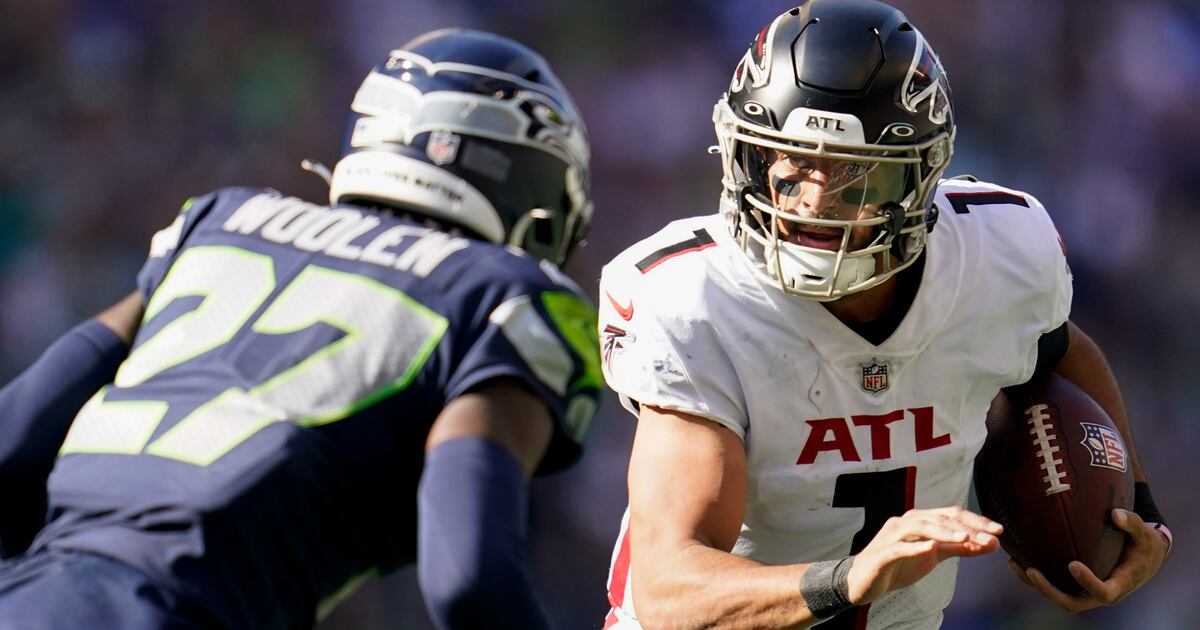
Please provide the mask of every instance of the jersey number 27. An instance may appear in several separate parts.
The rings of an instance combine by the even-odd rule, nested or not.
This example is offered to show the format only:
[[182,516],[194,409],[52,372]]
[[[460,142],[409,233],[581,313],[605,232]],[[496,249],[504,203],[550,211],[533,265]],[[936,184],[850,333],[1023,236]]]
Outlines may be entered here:
[[[408,386],[429,357],[447,328],[447,320],[396,289],[357,274],[309,264],[278,292],[273,258],[230,246],[199,246],[182,252],[148,303],[142,325],[158,326],[155,318],[180,298],[201,298],[198,307],[177,316],[141,338],[118,372],[114,384],[98,392],[79,413],[63,445],[61,453],[145,453],[206,466],[269,424],[285,420],[311,426],[336,421]],[[320,322],[344,333],[324,346],[289,350],[299,354],[288,366],[249,387],[227,386],[150,442],[171,406],[166,400],[142,400],[136,390],[168,370],[213,351],[219,352],[240,334],[279,336],[302,331]],[[112,396],[114,390],[133,390],[130,395]]]

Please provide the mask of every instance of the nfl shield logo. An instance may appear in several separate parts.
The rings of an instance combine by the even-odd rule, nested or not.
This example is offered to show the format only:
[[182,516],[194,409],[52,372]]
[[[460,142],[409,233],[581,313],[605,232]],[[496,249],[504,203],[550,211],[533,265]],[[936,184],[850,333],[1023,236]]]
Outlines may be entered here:
[[1106,426],[1091,423],[1081,422],[1080,425],[1085,429],[1085,435],[1082,443],[1090,453],[1092,466],[1108,468],[1122,472],[1126,472],[1127,464],[1127,458],[1123,443],[1118,433]]
[[888,364],[885,362],[881,363],[877,359],[873,358],[869,363],[861,365],[862,371],[862,388],[866,391],[872,393],[879,393],[889,387],[888,374]]
[[427,155],[433,163],[440,166],[454,161],[461,141],[460,137],[454,133],[442,130],[438,130],[431,133],[426,146]]

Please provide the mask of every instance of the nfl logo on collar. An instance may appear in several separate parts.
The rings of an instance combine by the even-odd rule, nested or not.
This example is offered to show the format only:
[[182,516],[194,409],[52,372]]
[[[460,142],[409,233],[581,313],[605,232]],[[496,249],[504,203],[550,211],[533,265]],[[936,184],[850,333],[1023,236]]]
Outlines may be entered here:
[[888,374],[888,363],[879,361],[873,357],[870,362],[861,365],[862,371],[862,388],[866,391],[875,394],[877,394],[885,390],[889,387]]

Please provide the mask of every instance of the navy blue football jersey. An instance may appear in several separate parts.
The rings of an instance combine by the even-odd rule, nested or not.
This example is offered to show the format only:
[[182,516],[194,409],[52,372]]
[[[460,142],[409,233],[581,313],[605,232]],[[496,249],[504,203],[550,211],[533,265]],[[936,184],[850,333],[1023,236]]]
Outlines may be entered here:
[[601,381],[593,306],[557,268],[518,251],[464,238],[362,208],[318,206],[263,189],[225,189],[189,201],[173,224],[156,235],[138,282],[146,301],[145,317],[128,357],[111,383],[78,412],[49,481],[51,520],[33,547],[82,550],[121,560],[214,612],[224,623],[237,627],[311,627],[317,610],[360,578],[385,572],[415,559],[416,492],[428,430],[445,404],[487,379],[514,378],[542,399],[557,423],[541,472],[562,468],[579,456],[581,438],[596,409]]

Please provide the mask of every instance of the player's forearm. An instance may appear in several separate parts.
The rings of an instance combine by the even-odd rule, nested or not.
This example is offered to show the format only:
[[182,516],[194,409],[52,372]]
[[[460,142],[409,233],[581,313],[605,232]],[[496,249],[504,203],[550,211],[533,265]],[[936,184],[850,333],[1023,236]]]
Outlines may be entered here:
[[527,490],[521,467],[515,457],[504,448],[480,437],[462,437],[442,443],[429,452],[418,493],[418,575],[429,613],[436,626],[444,630],[491,627],[535,630],[550,629],[550,624],[537,593],[527,561]]
[[1169,550],[1172,543],[1172,536],[1163,517],[1151,497],[1145,473],[1140,463],[1132,431],[1118,384],[1102,351],[1096,343],[1072,323],[1070,330],[1070,343],[1067,353],[1056,368],[1058,373],[1074,383],[1095,400],[1106,412],[1120,433],[1127,447],[1135,483],[1134,510],[1140,517],[1161,530]]
[[785,628],[804,628],[816,623],[800,592],[801,577],[808,565],[768,566],[697,543],[677,551],[668,559],[656,562],[651,558],[644,568],[635,562],[632,583],[637,614],[645,627],[742,629]]
[[55,458],[76,413],[99,388],[110,382],[127,351],[125,343],[108,328],[93,319],[73,329],[49,347],[37,361],[0,391],[0,488],[4,489],[8,507],[0,515],[0,556],[9,556],[22,551],[41,526],[45,511],[45,483]]
[[74,328],[49,347],[36,362],[0,390],[0,470],[8,470],[47,466],[51,463],[75,415],[85,402],[101,387],[111,381],[128,350],[126,344],[110,329],[93,319]]
[[139,290],[134,290],[123,299],[97,315],[94,319],[104,325],[120,338],[126,346],[131,346],[144,313],[144,307],[143,298]]
[[1120,433],[1128,448],[1135,480],[1142,481],[1146,480],[1136,449],[1132,432],[1119,386],[1103,353],[1095,342],[1072,323],[1068,351],[1054,370],[1072,382],[1094,399],[1109,416]]

